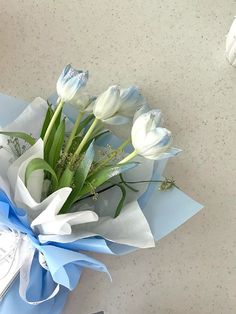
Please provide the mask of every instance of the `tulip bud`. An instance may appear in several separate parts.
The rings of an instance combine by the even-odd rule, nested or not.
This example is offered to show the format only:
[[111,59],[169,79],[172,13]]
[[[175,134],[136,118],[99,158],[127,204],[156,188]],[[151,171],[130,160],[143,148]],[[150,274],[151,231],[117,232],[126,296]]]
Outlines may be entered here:
[[154,159],[156,160],[171,157],[175,155],[180,152],[180,149],[170,148],[172,141],[172,135],[170,131],[164,128],[160,127],[162,120],[162,114],[160,110],[152,110],[148,112],[141,114],[134,122],[131,133],[132,143],[137,153],[148,159]]
[[118,86],[111,86],[103,93],[97,98],[94,105],[93,112],[96,118],[100,120],[104,121],[114,116],[118,110],[119,108],[119,104],[118,102],[120,94],[120,91]]
[[87,70],[86,72],[72,68],[70,64],[65,67],[60,76],[57,82],[57,92],[59,96],[64,102],[68,102],[73,101],[73,99],[77,94],[80,90],[80,89],[86,85],[88,78],[88,74]]

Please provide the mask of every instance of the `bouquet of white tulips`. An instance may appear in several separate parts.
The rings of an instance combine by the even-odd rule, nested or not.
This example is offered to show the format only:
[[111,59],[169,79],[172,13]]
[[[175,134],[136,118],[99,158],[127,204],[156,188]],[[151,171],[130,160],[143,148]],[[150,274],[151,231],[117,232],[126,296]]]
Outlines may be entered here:
[[[172,146],[172,133],[163,126],[163,117],[160,110],[149,108],[144,98],[136,87],[121,88],[117,86],[111,86],[103,93],[97,97],[90,96],[85,90],[89,72],[79,71],[67,65],[57,81],[57,100],[55,104],[38,98],[27,106],[23,105],[24,109],[18,117],[9,123],[0,120],[1,127],[0,148],[1,165],[0,176],[0,260],[2,272],[0,282],[0,314],[31,313],[61,313],[69,290],[76,288],[83,268],[89,268],[99,271],[108,272],[106,266],[97,260],[88,256],[85,252],[92,252],[110,254],[124,254],[139,248],[153,247],[156,241],[174,229],[200,210],[201,205],[193,201],[177,188],[174,181],[164,178],[162,174],[167,160],[181,152]],[[9,247],[3,247],[7,240]]]

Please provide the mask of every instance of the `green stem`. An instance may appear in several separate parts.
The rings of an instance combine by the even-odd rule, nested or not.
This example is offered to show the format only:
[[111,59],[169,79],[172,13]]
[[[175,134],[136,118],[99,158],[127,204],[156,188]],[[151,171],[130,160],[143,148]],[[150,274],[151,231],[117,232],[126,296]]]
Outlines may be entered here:
[[[143,180],[139,181],[125,181],[125,183],[132,184],[150,183],[162,183],[167,181],[164,180]],[[113,188],[113,187],[117,186],[117,184],[113,184],[109,186],[98,191],[96,192],[99,194],[104,192],[108,190]],[[83,197],[81,197],[78,201],[74,202],[77,203],[84,200],[92,197],[94,195],[92,194],[88,195],[87,195]],[[123,180],[117,183],[120,184],[124,184]],[[174,184],[172,185],[179,189],[180,188],[176,185]],[[167,182],[170,183],[172,183],[173,182],[168,180]]]
[[122,160],[117,164],[120,164],[127,163],[128,162],[132,159],[138,155],[138,153],[134,150],[133,152],[128,155]]
[[107,158],[101,161],[101,163],[100,163],[96,166],[94,168],[92,172],[93,173],[94,173],[100,169],[104,166],[110,161],[114,158],[121,152],[123,151],[126,146],[130,143],[131,139],[130,138],[128,139],[121,144],[118,148],[110,153]]
[[64,104],[64,102],[61,98],[57,107],[49,124],[43,139],[44,141],[44,145],[46,145],[47,141],[52,130],[55,122]]
[[70,165],[74,163],[81,152],[83,148],[89,139],[97,125],[100,120],[96,118],[95,118],[89,129],[85,135],[83,139],[79,145],[72,158],[70,162]]
[[64,152],[65,156],[69,151],[74,139],[80,123],[84,113],[83,111],[80,111],[75,122],[73,129],[69,137],[65,148]]

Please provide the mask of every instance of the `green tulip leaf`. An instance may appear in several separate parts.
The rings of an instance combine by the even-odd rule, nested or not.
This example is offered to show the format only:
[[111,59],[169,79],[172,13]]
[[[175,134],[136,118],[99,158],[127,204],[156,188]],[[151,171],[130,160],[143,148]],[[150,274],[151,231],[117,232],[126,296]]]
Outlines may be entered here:
[[35,138],[34,138],[30,135],[26,133],[22,132],[8,132],[0,131],[0,134],[5,135],[10,137],[14,137],[19,138],[23,140],[32,146],[32,144],[33,146],[36,142]]
[[57,118],[54,124],[49,136],[46,144],[44,150],[44,157],[46,161],[49,161],[49,155],[54,141],[54,137],[57,130],[61,122],[62,109],[59,113]]
[[92,120],[94,119],[94,115],[92,114],[88,115],[85,119],[83,119],[79,125],[78,129],[77,130],[76,135],[79,136],[82,130],[89,125]]
[[87,177],[91,167],[92,163],[94,159],[95,152],[94,151],[94,141],[92,141],[87,149],[87,150],[77,170],[76,169],[75,177],[76,191],[81,190],[82,187]]
[[35,158],[28,163],[25,174],[25,182],[26,186],[27,186],[29,178],[34,171],[41,170],[48,172],[51,174],[53,187],[55,188],[58,184],[58,180],[56,174],[49,164],[43,159],[39,158]]
[[94,141],[101,137],[103,135],[107,133],[110,133],[108,132],[110,131],[107,130],[103,131],[97,134],[92,136],[88,141],[83,148],[81,152],[83,153],[83,152],[87,150],[88,146]]
[[73,183],[74,171],[72,171],[68,168],[66,168],[63,173],[59,181],[59,184],[58,189],[65,187],[71,187],[72,181]]
[[121,183],[123,184],[132,191],[137,193],[138,191],[139,193],[139,190],[135,188],[134,188],[129,184],[126,182],[121,173],[120,175]]
[[121,198],[118,204],[116,209],[114,218],[118,217],[119,216],[121,212],[123,207],[124,207],[124,203],[126,198],[126,193],[127,195],[125,187],[121,184],[117,184],[117,185],[120,189],[122,194],[121,197]]
[[52,144],[51,149],[49,153],[49,164],[53,167],[51,168],[55,169],[56,164],[60,157],[62,148],[64,142],[65,128],[65,119],[63,119],[60,123],[54,135],[54,140]]
[[65,203],[63,207],[60,212],[61,213],[65,213],[72,205],[76,200],[78,197],[87,177],[94,159],[95,152],[94,151],[94,142],[92,142],[88,148],[78,168],[76,169],[75,174],[75,187]]
[[136,162],[131,162],[129,163],[106,166],[103,168],[99,170],[90,176],[89,176],[84,185],[80,193],[80,196],[83,196],[91,192],[91,188],[92,186],[94,190],[95,189],[105,183],[113,177],[132,169],[138,165],[138,163]]
[[48,106],[49,106],[47,111],[43,125],[40,136],[43,139],[45,135],[45,134],[51,120],[53,115],[53,111],[51,107],[51,104],[50,106],[48,102]]

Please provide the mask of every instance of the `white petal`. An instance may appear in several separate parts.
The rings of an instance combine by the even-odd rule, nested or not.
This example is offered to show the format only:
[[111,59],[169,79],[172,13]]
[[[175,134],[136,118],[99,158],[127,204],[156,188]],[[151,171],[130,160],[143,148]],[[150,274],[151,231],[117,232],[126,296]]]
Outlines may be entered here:
[[111,87],[97,98],[95,102],[93,111],[95,116],[99,119],[101,120],[105,120],[112,117],[119,109],[120,104],[119,104],[118,100],[119,100],[120,91],[118,86],[111,86]]
[[236,66],[236,20],[235,18],[231,26],[228,35],[227,33],[226,42],[226,56],[229,62],[234,66]]

